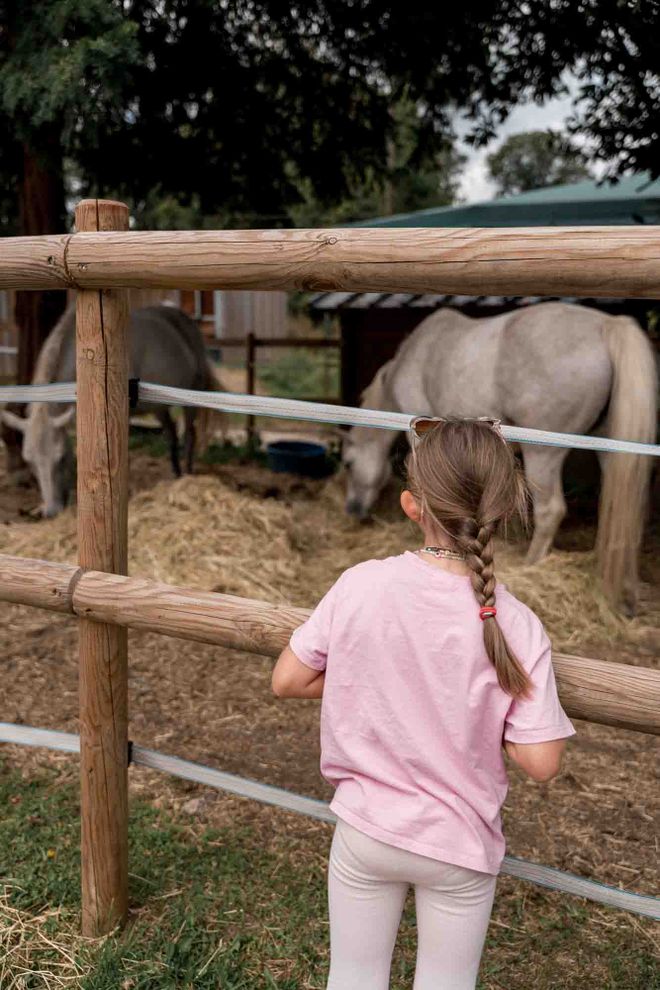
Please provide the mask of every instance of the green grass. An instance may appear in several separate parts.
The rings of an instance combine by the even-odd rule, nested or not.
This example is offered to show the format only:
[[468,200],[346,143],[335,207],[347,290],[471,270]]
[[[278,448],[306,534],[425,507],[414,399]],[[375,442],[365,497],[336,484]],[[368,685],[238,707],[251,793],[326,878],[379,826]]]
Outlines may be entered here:
[[[0,901],[0,990],[45,990],[66,985],[85,990],[308,990],[326,987],[328,941],[325,864],[329,843],[318,831],[296,843],[296,849],[271,851],[252,826],[229,825],[221,829],[204,828],[188,816],[180,822],[142,801],[132,804],[130,826],[131,915],[127,931],[96,942],[77,936],[80,912],[77,791],[74,774],[47,769],[30,781],[0,761],[0,873],[9,889],[6,901]],[[650,943],[638,925],[615,924],[622,916],[615,912],[598,912],[608,922],[605,928],[590,927],[591,910],[575,899],[557,897],[507,880],[499,897],[482,970],[481,990],[534,987],[543,990],[596,985],[602,990],[652,990],[660,985]],[[392,990],[412,986],[415,947],[412,899],[408,900],[392,967]]]
[[310,398],[331,397],[339,395],[339,359],[338,352],[334,350],[319,350],[303,348],[284,350],[281,356],[267,363],[260,364],[258,370],[259,380],[271,395],[288,398]]
[[[229,441],[225,441],[221,443],[211,443],[205,452],[198,457],[196,464],[210,466],[232,464],[254,464],[266,466],[268,458],[265,450],[259,449],[259,436],[257,432],[254,447],[247,444],[235,444]],[[140,451],[154,457],[169,457],[169,449],[159,433],[145,430],[132,434],[129,441],[129,450]],[[330,443],[328,447],[328,457],[334,471],[339,465],[340,459],[339,445]]]
[[[205,452],[197,457],[197,463],[209,465],[253,462],[266,464],[266,453],[250,449],[247,444],[236,444],[226,441],[222,443],[211,443]],[[133,429],[129,437],[129,450],[141,452],[154,457],[169,457],[170,453],[168,444],[160,431],[149,429]]]
[[169,445],[161,430],[148,428],[132,427],[129,436],[129,451],[139,451],[154,457],[165,457],[170,455]]
[[228,441],[221,443],[211,443],[200,459],[200,463],[209,465],[239,463],[246,463],[250,462],[265,465],[268,459],[265,452],[251,447],[247,444],[234,444]]
[[[73,940],[77,966],[87,973],[78,985],[84,990],[113,990],[125,986],[131,990],[205,990],[279,987],[288,990],[300,987],[310,970],[319,971],[325,940],[325,876],[302,863],[293,863],[282,872],[279,857],[265,851],[251,828],[233,828],[229,831],[185,827],[144,803],[133,805],[130,824],[131,921],[124,935],[90,945],[74,938],[80,908],[77,793],[73,783],[59,784],[54,772],[28,783],[5,769],[0,775],[0,874],[11,885],[10,904],[27,916],[39,916],[46,904],[63,909],[46,923],[48,933],[61,942],[63,933]],[[58,954],[35,941],[34,976],[25,983],[25,990],[36,990],[51,986],[37,971],[57,971]],[[4,943],[0,918],[0,973]]]

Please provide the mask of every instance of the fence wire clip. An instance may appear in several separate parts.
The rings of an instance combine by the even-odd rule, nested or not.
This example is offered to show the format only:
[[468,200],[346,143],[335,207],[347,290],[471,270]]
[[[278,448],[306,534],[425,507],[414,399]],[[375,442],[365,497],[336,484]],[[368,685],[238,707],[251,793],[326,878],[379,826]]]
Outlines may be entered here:
[[128,383],[129,407],[131,410],[135,410],[138,404],[139,392],[139,386],[140,378],[129,378]]

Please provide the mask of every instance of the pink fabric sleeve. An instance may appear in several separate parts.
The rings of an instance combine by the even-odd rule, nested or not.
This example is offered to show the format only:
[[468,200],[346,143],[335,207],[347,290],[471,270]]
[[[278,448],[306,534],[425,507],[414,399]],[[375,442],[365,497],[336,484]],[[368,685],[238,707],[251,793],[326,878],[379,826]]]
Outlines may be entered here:
[[528,622],[525,639],[511,637],[511,645],[532,682],[532,694],[527,698],[512,701],[505,721],[504,740],[516,743],[540,743],[568,737],[575,734],[575,729],[563,709],[559,700],[551,658],[551,646],[550,641],[540,621],[531,613],[527,616]]
[[340,578],[328,591],[306,621],[293,632],[290,642],[290,647],[301,662],[314,669],[320,671],[325,670],[330,641],[330,634]]

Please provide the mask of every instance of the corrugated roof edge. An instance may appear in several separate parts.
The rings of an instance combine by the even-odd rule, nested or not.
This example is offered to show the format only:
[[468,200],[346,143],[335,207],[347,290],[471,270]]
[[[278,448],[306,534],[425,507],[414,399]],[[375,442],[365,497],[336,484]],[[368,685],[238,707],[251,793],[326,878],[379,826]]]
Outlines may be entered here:
[[[520,305],[527,305],[559,299],[564,302],[575,303],[588,303],[592,305],[607,307],[618,304],[622,305],[626,300],[622,299],[604,298],[597,297],[581,299],[577,297],[497,296],[431,295],[417,295],[386,293],[342,293],[331,292],[316,294],[308,304],[310,309],[329,311],[348,309],[391,308],[438,308],[442,306],[459,306],[476,302],[485,307],[507,305],[514,302]],[[368,296],[377,297],[373,299],[367,299]]]

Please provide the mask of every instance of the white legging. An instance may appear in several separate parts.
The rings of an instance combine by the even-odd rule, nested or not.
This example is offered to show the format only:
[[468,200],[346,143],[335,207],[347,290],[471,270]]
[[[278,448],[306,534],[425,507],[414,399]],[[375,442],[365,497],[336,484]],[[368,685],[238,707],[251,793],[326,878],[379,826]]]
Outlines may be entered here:
[[328,870],[328,892],[331,958],[327,990],[388,990],[391,958],[409,884],[414,884],[418,943],[415,977],[413,990],[474,990],[494,896],[496,876],[453,865],[384,843],[365,834],[342,820],[338,820],[332,840]]

